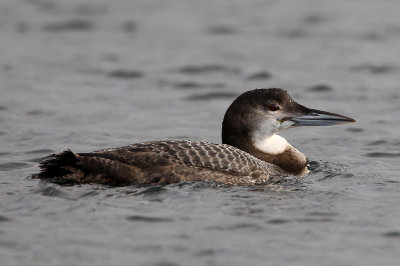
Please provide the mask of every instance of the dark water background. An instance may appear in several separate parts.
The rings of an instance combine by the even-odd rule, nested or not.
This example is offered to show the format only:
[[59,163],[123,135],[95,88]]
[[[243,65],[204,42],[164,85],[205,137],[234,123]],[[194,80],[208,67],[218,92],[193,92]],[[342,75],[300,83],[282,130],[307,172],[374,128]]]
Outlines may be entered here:
[[[169,1],[1,0],[0,5],[0,265],[340,265],[399,265],[400,261],[400,16],[400,1],[313,1],[309,0],[289,1]],[[267,187],[219,187],[211,183],[188,183],[159,187],[139,188],[135,187],[113,188],[91,185],[64,187],[28,179],[29,175],[38,171],[38,163],[45,155],[68,148],[81,152],[155,139],[188,139],[220,142],[220,127],[224,112],[234,98],[245,90],[263,87],[285,87],[296,101],[311,107],[336,112],[356,118],[357,123],[338,127],[297,129],[281,134],[312,160],[312,173],[304,179],[295,179]]]

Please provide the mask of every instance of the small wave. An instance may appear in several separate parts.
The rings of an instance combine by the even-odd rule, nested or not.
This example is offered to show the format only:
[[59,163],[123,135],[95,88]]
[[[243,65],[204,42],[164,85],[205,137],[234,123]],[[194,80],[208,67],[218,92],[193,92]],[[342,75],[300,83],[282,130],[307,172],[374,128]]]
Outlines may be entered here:
[[223,99],[230,99],[236,97],[237,97],[237,95],[236,93],[224,92],[213,92],[209,93],[203,94],[192,95],[186,98],[186,100],[195,101],[204,100]]
[[365,131],[363,129],[354,127],[349,127],[351,128],[347,128],[346,131],[353,133],[359,133]]
[[7,222],[11,221],[11,219],[5,216],[0,215],[0,222]]
[[385,233],[384,232],[383,236],[391,238],[399,238],[400,236],[400,231],[390,231]]
[[275,218],[273,219],[271,219],[267,221],[267,223],[272,224],[285,224],[291,222],[291,221],[287,219]]
[[140,71],[134,70],[128,70],[118,69],[120,70],[115,70],[108,73],[108,77],[112,78],[125,79],[135,79],[144,77],[144,73]]
[[121,28],[123,32],[131,33],[137,31],[137,23],[134,21],[129,20],[124,22],[123,23]]
[[151,196],[158,195],[162,193],[167,191],[167,189],[163,187],[157,185],[153,186],[147,187],[142,190],[133,194],[136,196],[140,195]]
[[43,30],[47,32],[55,32],[76,31],[89,31],[93,30],[93,25],[90,21],[86,20],[79,19],[75,19],[75,20],[64,21],[60,22],[55,22],[46,24],[43,26]]
[[192,66],[190,65],[179,68],[178,71],[184,74],[205,74],[210,73],[221,72],[233,74],[238,74],[241,72],[239,68],[222,65],[216,64],[209,64],[205,65],[200,65],[196,66],[194,65]]
[[62,191],[54,187],[46,187],[39,189],[37,192],[41,194],[43,196],[53,197],[57,197],[64,198],[65,197],[65,193]]
[[234,27],[227,25],[215,25],[206,29],[206,33],[214,35],[219,35],[234,34],[238,33],[238,30]]
[[376,140],[378,141],[374,141],[367,144],[369,146],[374,146],[386,144],[388,142],[385,140]]
[[10,163],[6,163],[0,164],[0,170],[5,171],[9,171],[17,169],[25,168],[30,166],[31,165],[27,163],[13,162],[8,162]]
[[138,222],[154,223],[165,222],[173,222],[174,220],[170,218],[157,217],[153,217],[137,215],[132,215],[125,218],[129,221]]
[[177,89],[194,89],[213,88],[223,88],[226,86],[222,83],[200,83],[190,81],[186,82],[178,82],[172,83],[172,82],[169,84]]
[[319,181],[336,177],[338,176],[349,177],[354,176],[350,173],[347,173],[347,171],[344,167],[343,165],[333,163],[329,162],[319,161],[310,161],[308,167],[310,171],[310,175],[317,176]]
[[260,71],[262,72],[258,72],[251,75],[247,77],[247,80],[263,80],[270,79],[272,75],[269,72],[265,71]]
[[390,65],[377,65],[367,64],[364,64],[352,67],[351,66],[351,71],[358,72],[368,72],[372,74],[383,74],[387,73],[392,72],[397,69],[394,66]]
[[38,149],[34,150],[26,151],[23,153],[28,154],[50,154],[54,152],[54,150],[48,149]]
[[323,84],[318,84],[320,85],[311,86],[313,87],[308,88],[308,91],[319,92],[329,92],[333,91],[333,88],[331,86]]
[[366,153],[365,155],[366,157],[375,158],[395,158],[400,157],[400,153],[396,153],[380,152],[373,152],[369,153]]

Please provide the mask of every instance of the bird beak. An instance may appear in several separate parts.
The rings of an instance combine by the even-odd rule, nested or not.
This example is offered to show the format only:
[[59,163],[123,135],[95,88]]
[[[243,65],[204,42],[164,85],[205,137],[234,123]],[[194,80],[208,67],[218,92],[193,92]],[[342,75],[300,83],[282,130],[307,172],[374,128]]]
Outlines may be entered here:
[[295,123],[294,126],[326,126],[337,125],[346,123],[357,122],[353,119],[348,117],[333,113],[317,110],[313,109],[309,109],[309,110],[310,111],[305,114],[286,119]]

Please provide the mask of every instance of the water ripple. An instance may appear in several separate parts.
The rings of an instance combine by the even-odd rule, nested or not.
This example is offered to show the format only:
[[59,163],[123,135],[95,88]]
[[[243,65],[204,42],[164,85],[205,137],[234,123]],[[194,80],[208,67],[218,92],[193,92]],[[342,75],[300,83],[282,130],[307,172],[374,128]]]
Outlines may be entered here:
[[225,92],[211,92],[209,93],[192,95],[186,98],[186,100],[195,101],[209,100],[220,99],[231,99],[235,97],[237,97],[237,93]]
[[12,170],[24,168],[29,166],[29,164],[27,163],[14,162],[10,162],[8,163],[4,163],[0,164],[0,170],[6,171],[10,171]]
[[174,220],[169,218],[155,217],[144,216],[138,215],[134,215],[126,217],[127,220],[137,222],[155,223],[162,222],[173,222]]
[[329,162],[319,161],[310,161],[309,164],[310,175],[322,175],[322,178],[319,178],[319,181],[332,178],[339,176],[350,177],[352,176],[352,174],[348,175],[350,173],[346,173],[346,170],[343,165],[340,165]]
[[370,152],[372,153],[368,153],[364,154],[364,156],[372,158],[393,158],[400,157],[400,153],[396,153],[380,152]]
[[214,64],[207,64],[205,65],[190,65],[179,68],[178,71],[184,74],[205,74],[210,73],[221,72],[233,74],[238,74],[242,71],[239,68],[227,66],[226,65]]

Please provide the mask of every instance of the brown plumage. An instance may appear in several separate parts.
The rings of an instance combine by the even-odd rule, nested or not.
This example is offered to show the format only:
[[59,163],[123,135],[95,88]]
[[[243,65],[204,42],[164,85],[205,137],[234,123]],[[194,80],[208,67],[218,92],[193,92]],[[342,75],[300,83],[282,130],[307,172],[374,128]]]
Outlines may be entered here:
[[231,185],[243,185],[268,184],[273,176],[280,177],[287,174],[278,167],[260,160],[239,149],[228,145],[194,141],[158,141],[133,144],[128,146],[111,149],[107,149],[89,153],[74,153],[69,150],[49,156],[40,166],[42,170],[39,174],[35,175],[34,178],[68,181],[79,183],[97,183],[117,186],[137,184],[141,185],[148,184],[166,184],[184,181],[212,180]]

